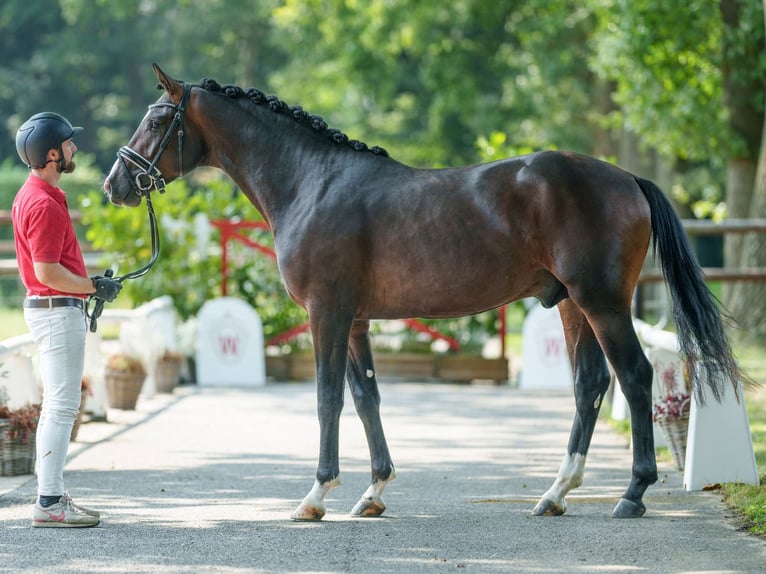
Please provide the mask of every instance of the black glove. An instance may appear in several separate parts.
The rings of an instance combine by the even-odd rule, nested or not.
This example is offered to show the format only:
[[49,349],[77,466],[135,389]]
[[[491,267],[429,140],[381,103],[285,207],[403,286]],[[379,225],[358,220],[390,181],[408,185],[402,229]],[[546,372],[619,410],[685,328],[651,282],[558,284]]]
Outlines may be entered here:
[[109,277],[95,275],[90,277],[93,284],[96,290],[92,295],[97,298],[107,302],[111,302],[114,301],[122,288],[122,283]]

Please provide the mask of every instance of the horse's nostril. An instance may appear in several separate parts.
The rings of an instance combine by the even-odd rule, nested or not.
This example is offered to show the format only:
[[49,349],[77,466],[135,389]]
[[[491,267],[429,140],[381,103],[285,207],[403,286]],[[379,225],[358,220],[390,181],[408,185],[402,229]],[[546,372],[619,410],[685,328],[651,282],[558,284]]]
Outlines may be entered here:
[[105,180],[103,186],[104,192],[111,195],[111,186],[108,180]]

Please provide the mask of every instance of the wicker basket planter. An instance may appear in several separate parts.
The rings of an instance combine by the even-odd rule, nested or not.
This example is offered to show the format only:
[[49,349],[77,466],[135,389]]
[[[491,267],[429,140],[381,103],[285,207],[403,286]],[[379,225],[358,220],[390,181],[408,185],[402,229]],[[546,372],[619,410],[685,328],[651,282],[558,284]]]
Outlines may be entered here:
[[109,357],[106,364],[105,377],[108,407],[125,410],[135,410],[138,398],[147,375],[146,370],[139,359],[127,355],[117,354]]
[[20,438],[8,439],[8,431],[10,427],[10,423],[5,419],[0,419],[0,476],[14,476],[34,473],[36,454],[36,433],[33,432],[27,435],[26,440]]
[[661,392],[659,397],[655,400],[652,413],[653,419],[661,428],[677,469],[682,471],[685,465],[685,461],[691,400],[689,375],[685,364],[674,357],[671,361],[663,363],[656,359],[653,365],[656,375],[659,380]]
[[182,355],[167,353],[157,360],[155,367],[154,375],[155,389],[157,393],[172,393],[179,381],[182,363]]
[[689,413],[685,412],[680,416],[666,416],[657,420],[663,432],[669,449],[672,455],[675,465],[678,470],[684,470],[688,431],[689,417]]
[[674,462],[678,470],[683,470],[686,459],[686,439],[689,433],[689,413],[687,412],[678,417],[670,416],[663,417],[657,421],[664,435]]
[[132,373],[111,370],[107,369],[105,372],[105,376],[108,404],[112,408],[127,410],[135,410],[138,398],[146,378],[146,374]]

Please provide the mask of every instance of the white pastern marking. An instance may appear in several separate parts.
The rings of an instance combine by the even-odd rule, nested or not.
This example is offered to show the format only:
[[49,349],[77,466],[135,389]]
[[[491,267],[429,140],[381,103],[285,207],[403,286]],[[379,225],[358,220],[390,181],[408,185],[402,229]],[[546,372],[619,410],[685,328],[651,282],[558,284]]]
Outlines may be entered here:
[[362,497],[362,499],[377,501],[381,500],[382,494],[388,483],[395,479],[395,473],[392,469],[388,478],[384,480],[377,480],[369,485]]
[[559,504],[563,504],[566,494],[573,489],[578,487],[582,484],[586,459],[585,455],[577,453],[565,456],[560,467],[556,481],[543,497],[547,499]]
[[323,501],[328,492],[334,488],[338,487],[340,484],[340,478],[336,478],[325,483],[320,483],[317,479],[315,482],[311,490],[303,500],[302,505],[308,505],[323,508]]

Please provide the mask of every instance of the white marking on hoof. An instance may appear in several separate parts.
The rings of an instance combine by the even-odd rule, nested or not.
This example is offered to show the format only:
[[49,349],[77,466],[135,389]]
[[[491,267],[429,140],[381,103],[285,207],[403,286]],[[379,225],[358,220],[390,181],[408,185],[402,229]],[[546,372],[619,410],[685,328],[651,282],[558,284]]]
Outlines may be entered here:
[[367,489],[363,495],[351,511],[351,515],[363,517],[373,517],[380,516],[384,511],[386,507],[382,499],[382,494],[388,483],[395,479],[395,472],[392,470],[387,480],[378,480],[372,483]]
[[566,507],[565,497],[569,491],[582,485],[583,479],[586,456],[578,453],[565,456],[558,473],[557,479],[547,492],[543,496],[540,502],[547,501],[550,505],[559,507],[565,511]]
[[322,519],[326,511],[323,501],[328,492],[334,488],[340,485],[340,480],[336,478],[325,483],[315,482],[310,492],[306,495],[301,503],[289,518],[296,521],[318,521]]
[[374,371],[371,369],[367,369],[366,372],[366,376],[369,378],[373,378],[374,376]]

